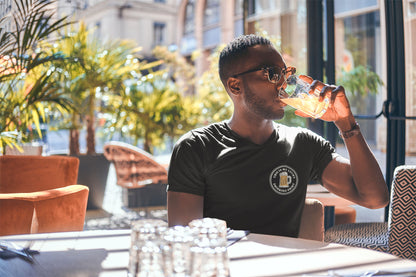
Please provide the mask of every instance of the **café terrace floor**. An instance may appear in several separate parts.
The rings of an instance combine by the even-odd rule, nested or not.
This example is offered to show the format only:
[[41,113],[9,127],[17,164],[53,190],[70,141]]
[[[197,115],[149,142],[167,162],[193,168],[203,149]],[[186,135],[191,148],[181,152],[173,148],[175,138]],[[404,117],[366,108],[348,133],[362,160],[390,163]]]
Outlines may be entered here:
[[[167,214],[166,207],[132,208],[125,207],[122,202],[122,189],[116,183],[116,173],[113,165],[111,165],[108,173],[106,189],[104,196],[103,205],[102,209],[96,210],[87,210],[84,228],[84,230],[109,229],[129,229],[132,221],[143,218],[157,218],[167,220]],[[353,205],[357,212],[356,222],[379,222],[384,221],[384,209],[371,210],[357,205]],[[380,167],[384,172],[385,168],[385,154],[379,151],[374,153],[380,164]],[[343,156],[348,157],[345,150],[341,148],[337,148],[337,151]],[[416,164],[416,157],[412,157],[405,162],[411,162],[412,164]],[[159,157],[159,162],[168,162],[168,157]]]

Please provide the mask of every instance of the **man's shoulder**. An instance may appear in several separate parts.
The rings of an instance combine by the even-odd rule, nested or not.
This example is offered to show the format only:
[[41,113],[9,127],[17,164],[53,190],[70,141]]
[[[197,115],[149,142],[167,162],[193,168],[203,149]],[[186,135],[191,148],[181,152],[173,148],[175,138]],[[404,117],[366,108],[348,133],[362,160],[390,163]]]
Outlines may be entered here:
[[221,139],[228,131],[227,127],[225,122],[219,122],[217,123],[213,123],[209,125],[197,128],[187,132],[177,141],[176,145],[191,144],[198,144],[200,143],[205,144],[210,141],[216,141]]

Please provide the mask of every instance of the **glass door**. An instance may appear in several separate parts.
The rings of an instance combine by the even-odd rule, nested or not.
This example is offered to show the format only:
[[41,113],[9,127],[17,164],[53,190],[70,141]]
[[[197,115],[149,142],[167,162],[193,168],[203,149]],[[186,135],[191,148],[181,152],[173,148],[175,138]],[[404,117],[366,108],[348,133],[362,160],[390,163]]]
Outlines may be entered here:
[[[334,29],[335,71],[336,85],[344,85],[351,107],[352,111],[360,125],[363,135],[377,159],[384,175],[386,170],[386,135],[387,129],[386,120],[382,115],[383,102],[386,97],[386,61],[383,57],[385,52],[384,17],[379,1],[375,0],[364,1],[352,0],[354,1],[334,0]],[[384,221],[384,209],[372,210],[357,206],[357,222],[374,221]],[[336,142],[337,151],[344,156],[349,157],[344,145],[343,140],[337,137]]]

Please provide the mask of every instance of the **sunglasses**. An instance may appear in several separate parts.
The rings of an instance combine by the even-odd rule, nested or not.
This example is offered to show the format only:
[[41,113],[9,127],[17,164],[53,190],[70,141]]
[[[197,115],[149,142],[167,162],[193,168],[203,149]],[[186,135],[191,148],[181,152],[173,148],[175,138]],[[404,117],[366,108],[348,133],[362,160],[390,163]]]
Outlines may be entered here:
[[285,81],[291,75],[292,75],[296,73],[296,69],[295,67],[291,67],[283,68],[277,66],[273,66],[269,67],[265,67],[253,69],[236,74],[231,77],[235,77],[254,72],[262,70],[267,77],[269,82],[273,83],[277,83],[284,77]]

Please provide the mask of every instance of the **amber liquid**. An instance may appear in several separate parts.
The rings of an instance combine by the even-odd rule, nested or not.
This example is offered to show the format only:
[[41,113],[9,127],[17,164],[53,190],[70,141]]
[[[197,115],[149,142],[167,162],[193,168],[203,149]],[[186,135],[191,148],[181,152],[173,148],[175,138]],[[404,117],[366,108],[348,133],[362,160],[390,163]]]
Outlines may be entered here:
[[281,101],[292,107],[305,113],[311,116],[311,117],[318,118],[322,116],[326,111],[329,105],[329,99],[324,99],[324,100],[320,102],[317,97],[313,95],[301,94],[299,98],[285,98],[281,99]]

